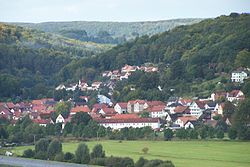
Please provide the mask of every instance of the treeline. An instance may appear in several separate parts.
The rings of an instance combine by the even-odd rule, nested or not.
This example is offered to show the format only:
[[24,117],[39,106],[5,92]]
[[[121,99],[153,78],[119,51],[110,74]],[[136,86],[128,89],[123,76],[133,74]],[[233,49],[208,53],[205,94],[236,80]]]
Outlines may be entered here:
[[45,139],[41,139],[36,143],[35,148],[35,150],[29,149],[25,150],[23,154],[23,157],[27,158],[31,158],[47,160],[47,159],[56,161],[65,162],[95,165],[111,167],[174,167],[173,163],[170,161],[164,161],[156,159],[154,160],[148,160],[141,157],[135,164],[134,160],[128,157],[113,157],[115,156],[106,157],[105,152],[101,144],[98,144],[94,146],[92,152],[90,152],[88,146],[84,143],[80,143],[77,148],[74,154],[70,152],[63,153],[62,150],[62,143],[58,140],[54,140],[50,141]]
[[[112,42],[113,43],[118,44],[125,41],[123,40],[133,39],[136,37],[144,35],[152,35],[166,31],[180,25],[186,25],[196,23],[203,19],[175,19],[173,20],[160,21],[146,22],[102,22],[90,21],[92,22],[85,21],[63,22],[55,22],[35,23],[37,24],[31,23],[14,23],[14,24],[22,26],[40,30],[53,33],[61,34],[66,36],[70,35],[71,38],[78,39],[80,38],[84,41],[93,41],[103,43],[108,43]],[[104,38],[100,36],[103,32],[107,32],[111,38]],[[83,32],[87,32],[88,38],[83,38],[85,33]]]
[[[207,19],[196,24],[185,26],[181,26],[177,27],[172,30],[151,37],[145,36],[137,38],[133,41],[118,46],[104,53],[99,56],[86,59],[79,62],[73,62],[59,73],[62,74],[68,72],[69,76],[74,76],[74,72],[83,67],[89,69],[93,68],[100,71],[119,69],[126,64],[135,65],[141,65],[145,63],[150,62],[158,64],[160,69],[160,75],[159,80],[155,80],[155,84],[160,85],[163,90],[169,91],[172,87],[177,95],[182,95],[186,93],[193,92],[192,96],[207,96],[208,94],[202,94],[201,90],[196,90],[199,88],[191,88],[195,84],[199,85],[204,82],[212,80],[223,74],[228,73],[242,65],[237,63],[239,55],[246,51],[245,57],[249,57],[250,41],[250,34],[249,30],[250,22],[250,14],[241,14],[233,13],[229,16],[223,16],[213,19]],[[206,90],[212,91],[216,89],[224,89],[219,87],[213,81],[206,86]],[[225,83],[231,82],[225,78],[220,80]],[[140,92],[135,97],[138,98],[144,93]],[[132,85],[129,82],[126,86]],[[157,94],[156,89],[153,93]],[[138,87],[138,84],[134,86]],[[120,94],[122,93],[118,90]]]
[[97,36],[92,36],[88,35],[86,31],[84,30],[62,30],[58,33],[61,35],[70,38],[76,39],[82,41],[92,42],[106,44],[120,44],[125,43],[127,39],[126,40],[125,36],[119,37],[114,37],[106,31],[100,31],[95,35]]

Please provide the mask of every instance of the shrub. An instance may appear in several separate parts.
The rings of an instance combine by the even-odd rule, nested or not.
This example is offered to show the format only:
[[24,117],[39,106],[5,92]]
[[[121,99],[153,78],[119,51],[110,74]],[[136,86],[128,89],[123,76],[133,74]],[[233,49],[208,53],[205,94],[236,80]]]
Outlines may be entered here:
[[143,153],[146,154],[148,153],[149,149],[148,147],[144,147],[142,150]]
[[64,155],[61,151],[59,154],[58,152],[55,156],[54,160],[57,161],[63,162],[64,160]]
[[33,150],[32,149],[28,149],[24,151],[23,156],[23,157],[27,158],[31,158],[34,157],[35,154]]
[[89,164],[94,165],[103,166],[107,165],[105,164],[106,158],[93,158],[95,159],[91,159]]
[[64,155],[64,160],[68,162],[72,162],[74,158],[74,154],[70,153],[71,152],[66,152]]

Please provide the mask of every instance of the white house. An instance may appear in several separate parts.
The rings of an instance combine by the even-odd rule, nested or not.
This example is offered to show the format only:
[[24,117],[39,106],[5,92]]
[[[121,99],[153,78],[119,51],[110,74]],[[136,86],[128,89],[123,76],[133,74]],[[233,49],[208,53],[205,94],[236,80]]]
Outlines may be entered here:
[[186,128],[193,128],[194,127],[192,122],[198,121],[196,120],[198,119],[194,116],[186,116],[182,117],[178,117],[178,118],[175,122],[175,124],[179,125],[182,129],[183,127]]
[[190,105],[189,107],[190,111],[190,113],[191,115],[196,117],[197,118],[198,118],[202,115],[204,110],[205,110],[205,106],[204,106],[205,104],[200,101],[193,101]]
[[233,71],[231,75],[231,81],[234,82],[243,83],[245,78],[246,80],[248,77],[248,75],[246,71],[240,70],[235,70],[237,71]]
[[116,103],[116,105],[114,107],[115,111],[120,114],[123,114],[127,112],[127,103],[125,102],[118,102],[120,103]]
[[151,118],[165,118],[168,114],[165,110],[165,105],[160,105],[158,106],[153,106],[147,109],[149,112]]
[[157,118],[134,118],[132,119],[98,119],[96,120],[98,123],[106,128],[109,127],[113,129],[118,130],[127,127],[140,128],[149,126],[150,127],[153,129],[159,129],[160,127],[160,120]]
[[145,100],[132,100],[134,101],[129,101],[127,105],[127,109],[129,113],[134,113],[132,112],[137,113],[138,113],[143,111],[149,107],[149,106]]
[[239,90],[235,90],[231,91],[229,94],[228,92],[227,99],[227,100],[231,102],[236,101],[243,100],[245,97],[243,92]]

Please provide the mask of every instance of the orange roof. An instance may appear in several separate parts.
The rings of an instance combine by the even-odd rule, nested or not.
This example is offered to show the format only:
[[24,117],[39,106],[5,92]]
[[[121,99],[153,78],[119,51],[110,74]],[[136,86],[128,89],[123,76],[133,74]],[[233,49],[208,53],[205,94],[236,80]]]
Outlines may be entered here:
[[138,118],[140,117],[136,114],[117,114],[113,116],[112,119],[129,119]]
[[136,99],[138,100],[131,100],[127,102],[133,104],[139,103],[140,104],[145,104],[147,102],[144,100],[140,100]]
[[117,104],[122,108],[127,108],[127,103],[125,102],[118,102]]
[[71,112],[90,112],[90,110],[88,106],[86,105],[82,106],[77,106],[71,109]]
[[195,121],[198,119],[196,117],[192,116],[185,116],[183,117],[178,117],[178,119],[179,119],[184,122],[182,123],[185,124],[189,121]]
[[32,104],[35,105],[42,105],[43,103],[43,101],[41,100],[32,100]]
[[177,106],[174,110],[174,112],[178,113],[182,113],[186,111],[189,112],[190,110],[188,106]]
[[165,105],[160,105],[156,106],[153,106],[149,108],[148,109],[149,112],[160,112],[165,109]]
[[230,97],[235,97],[239,94],[240,90],[232,90],[229,94]]
[[15,106],[13,102],[7,102],[6,104],[8,108],[14,108]]
[[115,108],[102,108],[102,110],[103,110],[105,114],[115,114],[117,112],[113,109]]
[[46,110],[46,106],[40,105],[35,106],[37,105],[33,106],[33,108],[32,108],[34,111],[41,112]]
[[151,106],[162,106],[165,105],[163,106],[167,105],[163,102],[161,101],[148,101],[147,104],[149,104]]

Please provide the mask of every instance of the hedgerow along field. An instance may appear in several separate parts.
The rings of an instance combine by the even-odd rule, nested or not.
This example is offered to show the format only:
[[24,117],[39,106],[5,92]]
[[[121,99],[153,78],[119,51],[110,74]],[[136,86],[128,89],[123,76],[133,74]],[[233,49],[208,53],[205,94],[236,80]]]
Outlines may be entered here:
[[[85,142],[89,147],[90,151],[97,144],[102,144],[106,153],[109,157],[110,155],[124,157],[131,157],[136,161],[142,156],[148,159],[155,159],[170,160],[174,163],[176,167],[250,167],[250,142],[224,141],[118,141],[108,140],[106,141],[93,141]],[[63,144],[63,152],[70,152],[74,153],[79,143],[80,142],[68,142]],[[34,149],[34,146],[19,146],[21,147],[16,147],[12,150],[18,155],[22,155],[24,150],[30,148]],[[141,150],[145,147],[149,148],[148,154],[144,154]]]

